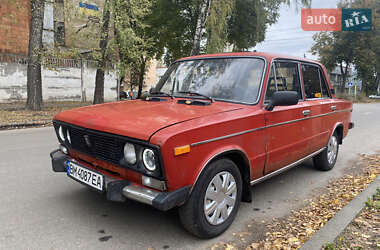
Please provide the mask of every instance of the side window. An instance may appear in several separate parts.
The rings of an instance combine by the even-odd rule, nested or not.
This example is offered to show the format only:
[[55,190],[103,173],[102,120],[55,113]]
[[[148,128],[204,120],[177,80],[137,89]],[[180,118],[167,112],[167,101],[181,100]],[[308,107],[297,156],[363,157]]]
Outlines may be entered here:
[[322,97],[325,98],[329,98],[330,96],[327,88],[327,84],[323,75],[322,71],[320,70],[319,69],[321,82],[322,93]]
[[298,64],[291,62],[276,62],[272,64],[270,73],[266,92],[265,101],[269,101],[275,91],[295,91],[299,94],[299,99],[302,99],[302,93],[301,86],[299,78],[298,69]]
[[325,81],[323,76],[322,73],[318,67],[310,65],[302,65],[302,73],[305,91],[306,97],[307,99],[320,98],[328,98],[329,96]]

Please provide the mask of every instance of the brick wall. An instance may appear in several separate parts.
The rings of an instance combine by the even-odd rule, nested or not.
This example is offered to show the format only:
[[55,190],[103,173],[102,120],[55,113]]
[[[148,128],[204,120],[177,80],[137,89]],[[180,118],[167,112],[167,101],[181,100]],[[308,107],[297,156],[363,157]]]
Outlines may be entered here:
[[25,55],[28,53],[29,36],[30,18],[30,0],[0,0],[0,53],[7,53]]

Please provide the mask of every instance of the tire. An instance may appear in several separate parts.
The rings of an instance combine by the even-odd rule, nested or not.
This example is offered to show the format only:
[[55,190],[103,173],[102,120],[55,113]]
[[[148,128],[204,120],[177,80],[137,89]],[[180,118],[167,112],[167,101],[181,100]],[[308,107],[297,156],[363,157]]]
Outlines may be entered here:
[[323,151],[313,158],[314,166],[319,170],[323,171],[327,171],[331,170],[334,166],[336,162],[338,156],[339,146],[339,137],[336,131],[335,131],[330,138],[327,146]]
[[[211,238],[221,234],[231,225],[236,215],[239,208],[242,194],[242,180],[240,172],[234,162],[226,158],[222,158],[209,164],[201,174],[188,200],[183,206],[179,208],[179,214],[181,222],[185,229],[195,236],[202,238]],[[206,207],[210,208],[206,216]],[[223,182],[228,184],[223,186]]]

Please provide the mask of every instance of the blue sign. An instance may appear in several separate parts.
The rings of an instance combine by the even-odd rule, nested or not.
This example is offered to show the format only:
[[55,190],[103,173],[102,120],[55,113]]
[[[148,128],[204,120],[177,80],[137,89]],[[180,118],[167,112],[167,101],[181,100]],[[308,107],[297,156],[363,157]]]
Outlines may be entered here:
[[371,31],[372,29],[372,10],[370,9],[358,9],[342,8],[342,31]]
[[99,8],[95,5],[85,3],[79,2],[79,7],[81,8],[85,8],[90,10],[99,11]]
[[352,87],[353,85],[353,83],[352,82],[348,82],[347,86],[348,84],[348,87]]
[[92,16],[97,16],[95,15],[99,14],[99,10],[98,6],[91,4],[90,4],[79,2],[80,13]]

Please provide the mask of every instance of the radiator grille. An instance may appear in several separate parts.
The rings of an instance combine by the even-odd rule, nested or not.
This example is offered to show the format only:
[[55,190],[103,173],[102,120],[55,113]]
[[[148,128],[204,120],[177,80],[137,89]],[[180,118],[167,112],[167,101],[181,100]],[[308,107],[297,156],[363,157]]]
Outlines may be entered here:
[[[80,127],[58,121],[53,121],[57,136],[60,143],[74,150],[111,163],[119,166],[123,168],[128,168],[141,173],[145,175],[164,180],[165,176],[162,166],[162,161],[159,149],[145,142],[136,140],[136,139],[118,135]],[[154,172],[148,171],[144,166],[142,159],[142,153],[145,148],[153,149],[157,157],[156,160],[157,167],[158,166]],[[132,143],[135,148],[137,158],[137,162],[134,164],[130,164],[125,161],[123,152],[125,143]],[[62,133],[65,138],[63,141],[60,135],[59,129],[62,125]],[[67,137],[67,130],[70,134],[70,143]]]
[[105,160],[118,165],[123,156],[123,146],[125,142],[115,137],[103,134],[99,134],[95,132],[75,127],[69,126],[67,127],[70,132],[71,142],[71,146],[74,150],[91,155],[97,158]]

